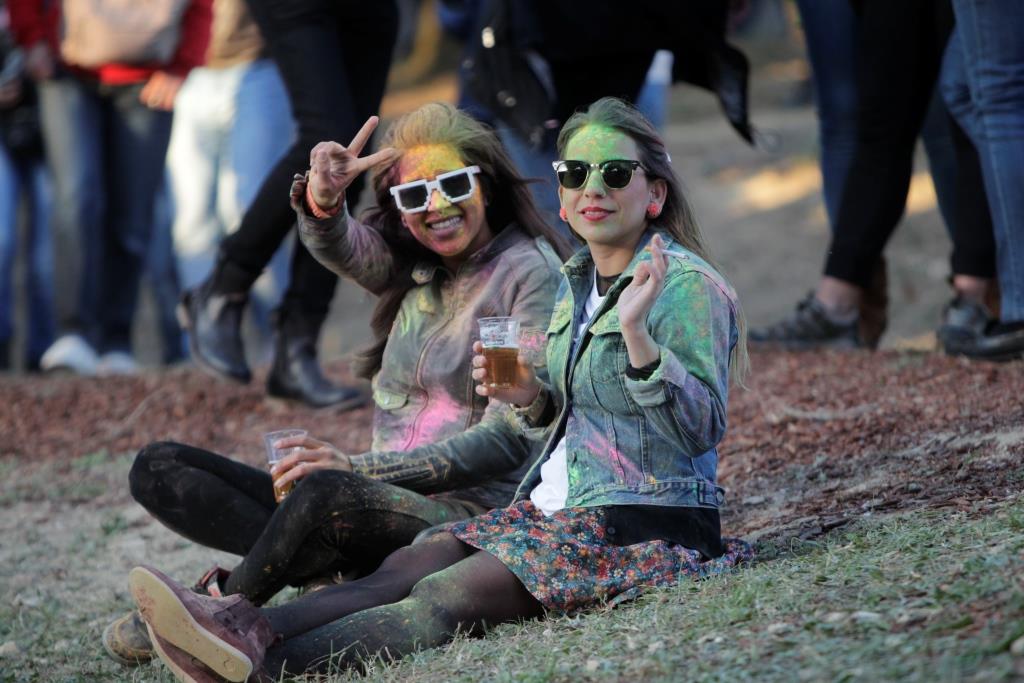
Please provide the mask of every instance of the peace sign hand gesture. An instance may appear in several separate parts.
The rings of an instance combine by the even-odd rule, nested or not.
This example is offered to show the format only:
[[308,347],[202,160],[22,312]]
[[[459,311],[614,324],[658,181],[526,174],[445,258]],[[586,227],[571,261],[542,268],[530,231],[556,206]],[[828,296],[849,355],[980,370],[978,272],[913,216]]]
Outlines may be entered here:
[[328,141],[318,143],[312,150],[310,156],[309,187],[312,197],[318,206],[327,210],[334,208],[342,200],[345,190],[359,174],[378,164],[393,160],[399,153],[393,148],[386,148],[364,157],[358,156],[380,121],[377,116],[371,116],[354,137],[347,148],[336,142]]

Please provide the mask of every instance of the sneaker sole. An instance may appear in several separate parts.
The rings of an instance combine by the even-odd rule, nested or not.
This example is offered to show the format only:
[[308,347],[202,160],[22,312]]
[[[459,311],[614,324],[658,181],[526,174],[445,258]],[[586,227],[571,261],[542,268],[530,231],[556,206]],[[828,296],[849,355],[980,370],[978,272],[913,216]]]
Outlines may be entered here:
[[108,656],[123,666],[132,667],[136,667],[151,661],[154,656],[152,650],[147,654],[140,656],[128,658],[114,650],[110,644],[112,637],[112,632],[117,623],[115,621],[104,628],[101,639],[103,647]]
[[144,567],[136,567],[129,573],[129,583],[132,595],[149,627],[170,643],[198,659],[220,676],[235,683],[243,683],[253,671],[253,663],[247,655],[215,635],[199,624],[183,605],[173,590],[153,572]]
[[156,653],[167,668],[181,681],[185,683],[211,683],[212,679],[209,677],[197,678],[190,673],[181,668],[176,662],[175,658],[168,652],[164,648],[155,634],[151,626],[147,623],[147,628]]

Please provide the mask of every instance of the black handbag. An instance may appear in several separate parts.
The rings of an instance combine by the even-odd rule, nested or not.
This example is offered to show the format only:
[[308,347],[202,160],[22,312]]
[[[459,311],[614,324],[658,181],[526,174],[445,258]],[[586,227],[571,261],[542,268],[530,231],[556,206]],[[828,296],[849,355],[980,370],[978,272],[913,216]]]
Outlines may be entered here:
[[493,115],[515,131],[535,149],[542,144],[546,131],[558,127],[561,123],[552,119],[556,96],[552,78],[547,64],[540,55],[526,47],[529,38],[514,13],[527,11],[523,5],[515,5],[508,0],[486,0],[481,11],[478,29],[474,34],[462,66],[465,73],[467,90],[472,97],[490,110]]

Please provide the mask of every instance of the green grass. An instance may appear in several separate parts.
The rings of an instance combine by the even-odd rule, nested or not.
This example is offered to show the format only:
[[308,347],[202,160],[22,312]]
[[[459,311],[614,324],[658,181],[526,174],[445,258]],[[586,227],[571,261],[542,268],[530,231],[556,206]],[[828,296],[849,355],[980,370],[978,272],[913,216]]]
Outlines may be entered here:
[[47,460],[27,465],[15,459],[0,460],[0,507],[23,502],[48,501],[83,504],[113,493],[124,499],[129,495],[124,485],[134,454],[111,455],[105,449],[68,460]]
[[[783,546],[761,544],[758,562],[733,574],[655,592],[614,610],[500,627],[483,639],[460,638],[446,648],[423,652],[391,665],[378,661],[369,664],[369,679],[384,681],[506,681],[510,682],[643,680],[662,681],[998,681],[1024,678],[1024,658],[1009,651],[1013,642],[1024,636],[1024,501],[1023,497],[977,519],[952,511],[919,511],[881,519],[866,518],[826,539]],[[0,604],[0,643],[14,641],[22,652],[14,658],[0,658],[0,682],[49,681],[170,681],[165,670],[155,664],[130,671],[108,661],[99,648],[99,632],[110,617],[127,608],[126,597],[81,605],[66,597],[64,603],[42,591],[28,605],[15,600]],[[123,528],[123,520],[112,514],[82,545],[99,544]],[[70,573],[78,562],[102,562],[88,553],[67,559]],[[359,679],[350,673],[334,680]],[[41,576],[41,585],[57,579]]]
[[518,682],[587,680],[808,681],[984,681],[1017,680],[1024,677],[1024,659],[1010,654],[1010,644],[1024,635],[1024,501],[1019,500],[980,520],[949,512],[918,512],[860,524],[823,541],[780,548],[763,546],[760,562],[738,573],[649,594],[636,603],[603,613],[502,627],[483,640],[460,639],[446,649],[420,653],[390,667],[376,661],[370,675],[381,681],[514,681]]

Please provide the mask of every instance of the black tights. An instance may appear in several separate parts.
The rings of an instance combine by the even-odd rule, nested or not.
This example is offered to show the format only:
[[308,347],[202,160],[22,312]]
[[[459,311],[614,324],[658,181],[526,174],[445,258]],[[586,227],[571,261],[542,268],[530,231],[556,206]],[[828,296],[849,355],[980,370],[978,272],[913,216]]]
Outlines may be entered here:
[[241,563],[233,569],[225,587],[227,593],[240,593],[260,605],[287,585],[298,585],[337,571],[369,574],[394,550],[409,544],[419,532],[434,525],[469,517],[483,511],[483,507],[450,498],[431,498],[347,472],[321,471],[304,478],[279,506],[274,500],[269,473],[198,448],[171,442],[158,442],[145,447],[137,456],[128,479],[133,497],[165,525],[185,537],[206,546],[245,556]]
[[375,573],[356,581],[332,586],[279,607],[263,609],[275,632],[284,636],[284,642],[267,650],[264,668],[269,680],[278,680],[280,674],[299,675],[305,672],[323,673],[359,665],[360,660],[380,653],[396,659],[419,649],[435,647],[450,641],[458,631],[481,634],[485,627],[519,619],[539,617],[544,611],[540,603],[530,594],[515,575],[493,556],[468,546],[449,534],[440,532],[422,543],[401,549],[389,556]]

